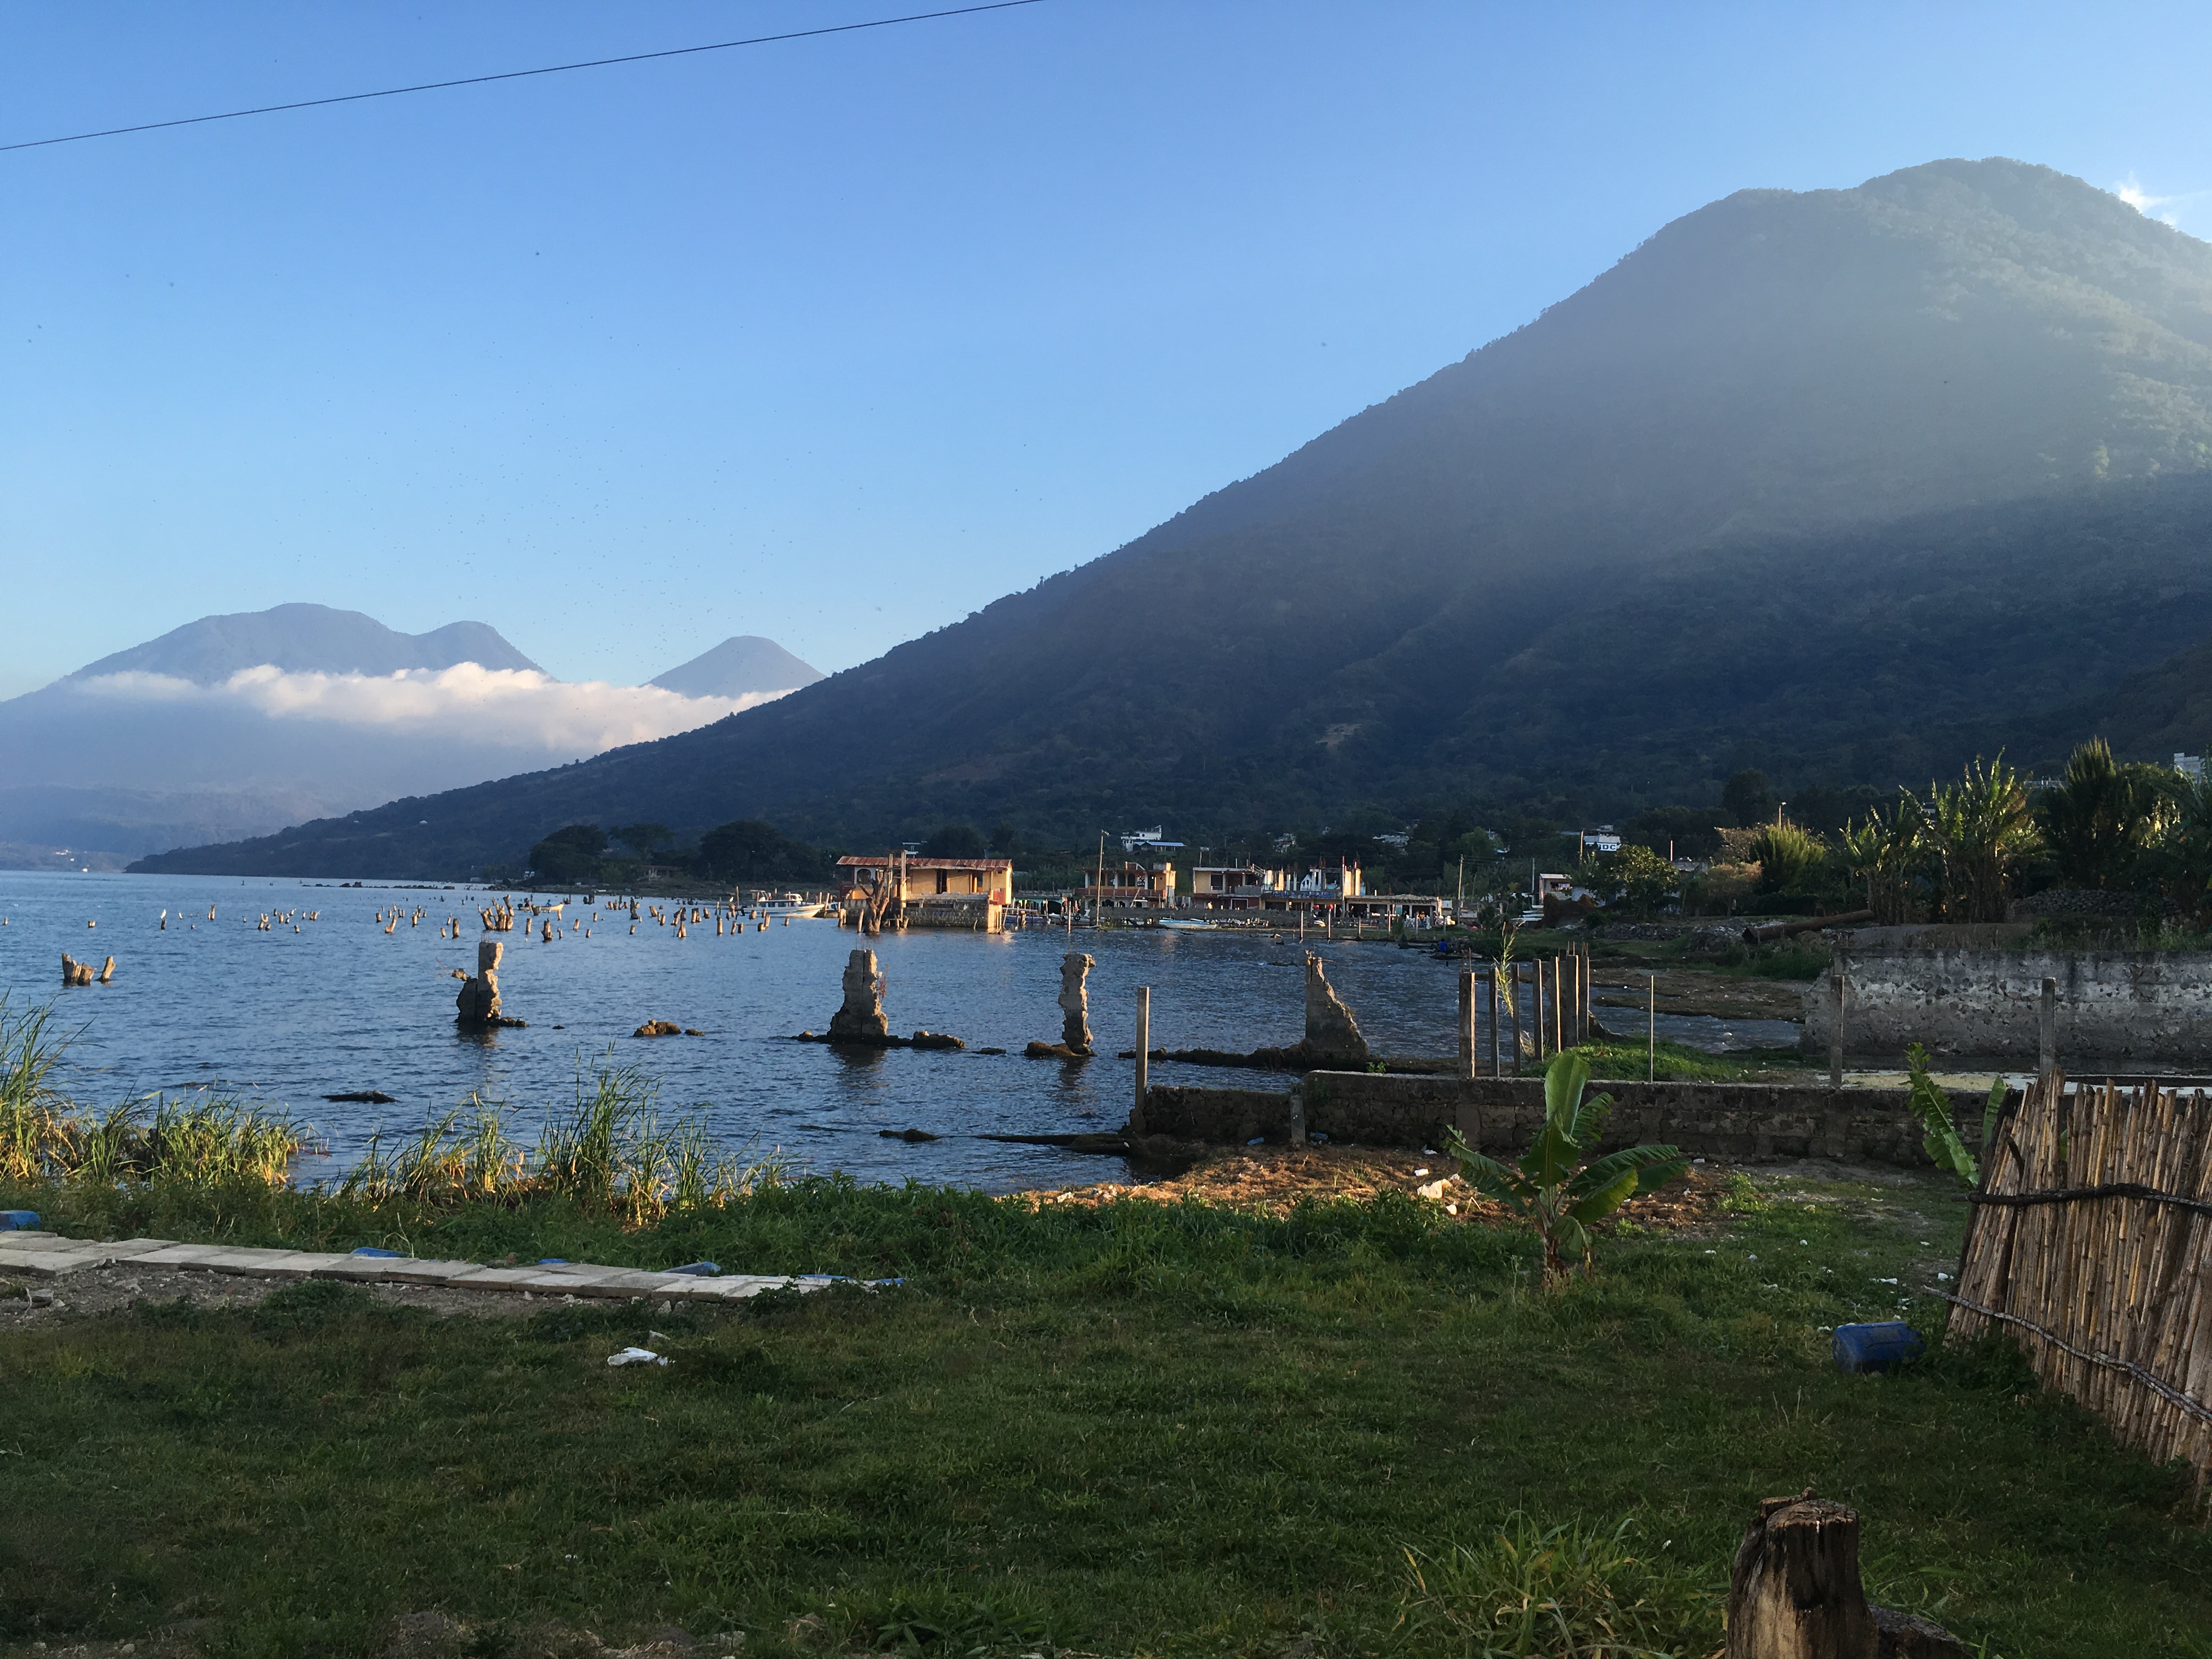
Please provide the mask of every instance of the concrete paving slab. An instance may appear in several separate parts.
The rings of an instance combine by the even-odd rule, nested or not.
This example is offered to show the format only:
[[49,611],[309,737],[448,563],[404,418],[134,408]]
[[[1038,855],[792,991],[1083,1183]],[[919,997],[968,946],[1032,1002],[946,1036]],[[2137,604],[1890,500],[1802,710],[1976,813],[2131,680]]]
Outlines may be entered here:
[[137,1264],[145,1266],[191,1267],[224,1253],[223,1247],[177,1244],[146,1253],[133,1258]]
[[519,1267],[483,1267],[448,1281],[453,1286],[475,1289],[518,1291],[526,1288],[532,1288],[544,1275],[540,1268]]
[[481,1264],[464,1261],[410,1258],[386,1258],[378,1262],[383,1271],[377,1277],[394,1282],[442,1285],[482,1270]]
[[9,1252],[0,1257],[0,1273],[15,1273],[34,1277],[51,1278],[92,1269],[101,1265],[100,1259],[70,1252],[40,1251],[37,1252]]
[[174,1241],[145,1238],[132,1238],[114,1243],[107,1247],[116,1261],[148,1255],[156,1251],[177,1248]]

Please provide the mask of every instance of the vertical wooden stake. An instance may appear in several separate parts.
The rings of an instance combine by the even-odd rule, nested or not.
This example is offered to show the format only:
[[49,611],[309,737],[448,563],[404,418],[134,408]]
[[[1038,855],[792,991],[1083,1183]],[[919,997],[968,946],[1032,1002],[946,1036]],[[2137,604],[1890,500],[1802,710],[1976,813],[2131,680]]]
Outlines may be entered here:
[[1530,963],[1531,1019],[1534,1029],[1534,1057],[1540,1062],[1547,1057],[1546,1039],[1547,1029],[1544,1009],[1544,968],[1542,958],[1535,958]]
[[1832,982],[1831,989],[1831,1032],[1829,1044],[1829,1086],[1832,1089],[1841,1087],[1844,1041],[1844,1017],[1846,1004],[1846,992],[1844,974],[1839,963],[1832,967]]
[[1151,987],[1138,988],[1136,1011],[1136,1046],[1133,1103],[1132,1117],[1133,1127],[1139,1133],[1145,1133],[1146,1106],[1148,1088],[1149,1024]]
[[1565,1012],[1567,998],[1564,994],[1564,975],[1566,969],[1567,958],[1554,955],[1552,964],[1552,1035],[1553,1053],[1561,1052],[1571,1037],[1571,1027]]
[[1469,1080],[1477,1075],[1476,1056],[1475,976],[1472,971],[1462,971],[1459,975],[1458,1027],[1460,1076]]
[[1523,1045],[1520,1012],[1520,989],[1522,980],[1522,964],[1510,964],[1510,975],[1505,987],[1511,1037],[1510,1053],[1514,1061],[1514,1073],[1518,1074],[1522,1059]]
[[1490,1074],[1494,1078],[1500,1077],[1500,1036],[1498,975],[1494,970],[1484,978],[1487,989],[1487,1012],[1489,1030],[1489,1047]]
[[2045,977],[2042,982],[2039,1012],[2039,1079],[2047,1079],[2056,1068],[2056,1004],[2057,984],[2056,978]]
[[1655,973],[1650,976],[1647,1034],[1647,1082],[1656,1081],[1656,977]]

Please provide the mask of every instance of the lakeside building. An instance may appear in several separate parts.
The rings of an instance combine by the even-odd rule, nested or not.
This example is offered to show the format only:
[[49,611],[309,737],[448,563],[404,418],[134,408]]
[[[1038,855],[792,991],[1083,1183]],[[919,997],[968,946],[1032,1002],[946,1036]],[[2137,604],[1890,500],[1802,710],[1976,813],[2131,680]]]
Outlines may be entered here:
[[901,853],[884,855],[847,855],[837,861],[843,883],[838,902],[851,920],[877,903],[907,927],[940,927],[991,933],[1004,932],[1004,911],[1012,894],[1013,866],[1009,859],[928,859]]
[[1269,898],[1279,902],[1289,885],[1289,874],[1283,870],[1250,865],[1194,867],[1191,872],[1191,884],[1185,908],[1211,910],[1245,910],[1266,908]]
[[1133,860],[1127,860],[1082,872],[1081,898],[1085,904],[1096,901],[1109,908],[1170,908],[1176,903],[1176,872],[1172,863],[1146,864]]

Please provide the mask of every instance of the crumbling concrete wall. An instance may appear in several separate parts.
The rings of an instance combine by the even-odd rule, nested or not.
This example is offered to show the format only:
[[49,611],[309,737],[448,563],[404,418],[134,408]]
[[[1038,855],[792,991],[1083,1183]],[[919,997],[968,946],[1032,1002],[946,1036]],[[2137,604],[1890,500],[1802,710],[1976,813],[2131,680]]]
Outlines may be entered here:
[[1843,981],[1843,1048],[1847,1056],[1901,1065],[1906,1045],[1917,1041],[1933,1054],[2033,1066],[2039,1059],[2039,1007],[2045,978],[2055,979],[2057,1062],[2067,1069],[2154,1066],[2201,1066],[2212,1062],[2212,952],[1898,947],[1845,939],[1829,969],[1808,995],[1801,1048],[1825,1054],[1835,1019],[1837,978]]
[[[1693,1156],[1741,1160],[1832,1157],[1910,1166],[1926,1164],[1920,1125],[1904,1091],[1793,1085],[1609,1081],[1590,1085],[1591,1092],[1609,1092],[1616,1102],[1601,1142],[1606,1150],[1643,1142],[1672,1143]],[[1439,1148],[1455,1127],[1472,1146],[1498,1158],[1524,1151],[1543,1117],[1542,1080],[1316,1072],[1302,1080],[1307,1133],[1362,1146]],[[1294,1112],[1291,1091],[1155,1085],[1147,1091],[1145,1128],[1150,1133],[1218,1144],[1241,1144],[1258,1136],[1279,1144],[1289,1139]],[[1969,1091],[1952,1092],[1954,1113],[1970,1146],[1978,1139],[1984,1097]]]

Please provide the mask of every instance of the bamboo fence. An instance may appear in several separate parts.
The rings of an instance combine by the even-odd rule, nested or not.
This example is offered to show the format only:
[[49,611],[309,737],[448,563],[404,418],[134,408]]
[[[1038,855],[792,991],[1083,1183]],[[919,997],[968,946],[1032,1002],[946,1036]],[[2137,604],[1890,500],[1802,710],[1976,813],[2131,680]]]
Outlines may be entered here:
[[2031,1087],[2021,1104],[2002,1119],[1988,1147],[1961,1263],[1950,1334],[1965,1340],[1999,1324],[2020,1341],[2039,1377],[2106,1419],[2118,1438],[2159,1461],[2187,1460],[2201,1496],[2212,1475],[2212,1107],[2202,1089],[2166,1091],[2152,1082],[2075,1085],[2054,1070]]

